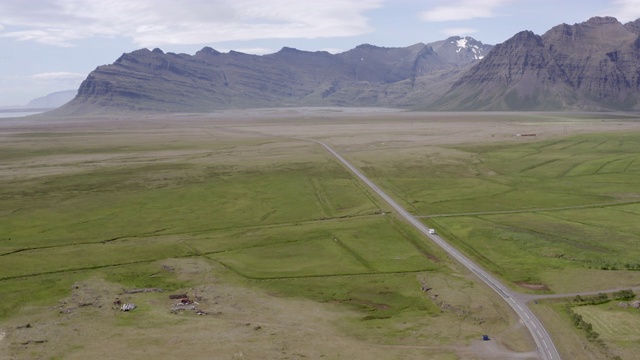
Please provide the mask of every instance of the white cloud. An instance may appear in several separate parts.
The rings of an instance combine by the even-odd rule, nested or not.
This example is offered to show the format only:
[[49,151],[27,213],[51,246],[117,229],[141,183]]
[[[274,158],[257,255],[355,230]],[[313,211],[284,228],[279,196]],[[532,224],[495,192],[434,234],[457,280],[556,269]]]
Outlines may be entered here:
[[619,21],[624,23],[629,21],[633,21],[640,18],[640,0],[612,0],[613,9],[611,10],[610,15],[616,17]]
[[472,34],[479,32],[475,29],[471,28],[447,28],[439,31],[442,34],[448,37],[453,36],[459,36],[463,37]]
[[15,31],[0,33],[0,37],[13,38],[20,41],[33,41],[61,47],[71,47],[72,45],[71,40],[75,40],[81,38],[74,33],[74,32],[61,29],[52,29],[42,30],[35,29],[31,30]]
[[85,79],[87,75],[85,74],[74,73],[66,72],[50,72],[44,73],[35,74],[28,77],[33,80],[46,81],[76,81],[80,80],[80,81]]
[[371,32],[365,12],[382,6],[382,0],[327,0],[319,1],[279,0],[218,0],[214,1],[198,0],[177,1],[173,0],[32,0],[26,7],[23,0],[3,0],[0,4],[0,22],[5,28],[0,36],[25,41],[33,41],[58,46],[72,46],[76,40],[97,37],[130,37],[138,46],[153,47],[165,44],[204,44],[224,41],[281,38],[312,38],[353,36]]
[[488,18],[496,16],[495,11],[498,8],[514,1],[512,0],[485,0],[481,1],[473,0],[456,0],[458,1],[453,1],[446,5],[437,6],[429,10],[421,12],[419,16],[423,21],[432,22],[439,22],[450,21],[467,20],[477,18]]

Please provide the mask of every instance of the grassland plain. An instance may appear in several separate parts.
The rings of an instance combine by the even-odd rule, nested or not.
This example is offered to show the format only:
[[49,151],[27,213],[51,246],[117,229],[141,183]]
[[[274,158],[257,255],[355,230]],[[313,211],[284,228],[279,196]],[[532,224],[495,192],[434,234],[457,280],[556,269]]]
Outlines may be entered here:
[[[556,292],[638,284],[639,271],[611,270],[614,251],[625,256],[636,235],[634,224],[617,221],[613,228],[589,211],[622,209],[628,222],[638,213],[634,183],[633,142],[639,123],[627,115],[489,114],[427,114],[381,111],[293,109],[125,119],[64,119],[5,121],[0,124],[0,334],[0,354],[20,358],[136,358],[188,356],[192,358],[369,358],[492,359],[533,358],[531,341],[505,305],[394,216],[318,146],[292,137],[320,138],[332,144],[417,215],[436,216],[425,220],[509,282],[541,283]],[[598,358],[585,341],[564,321],[552,329],[569,358]],[[167,293],[188,292],[210,316],[198,317],[172,313]],[[113,299],[137,302],[139,311],[125,314],[113,309]],[[606,160],[587,142],[619,137],[620,148],[603,141],[601,149],[607,149]],[[583,156],[583,160],[563,173],[553,155],[564,161]],[[165,293],[125,294],[125,288],[163,288]],[[590,235],[595,231],[617,234],[603,245]],[[501,247],[491,243],[494,231],[504,231]],[[550,307],[547,323],[565,316]],[[538,137],[514,137],[517,132],[536,133]],[[483,333],[490,333],[494,341],[478,341]],[[607,169],[608,173],[588,174],[592,169]],[[571,148],[585,150],[568,156]]]
[[[535,307],[536,312],[550,328],[555,338],[564,339],[564,354],[566,358],[600,359],[633,359],[637,357],[638,346],[640,338],[637,328],[640,317],[637,309],[628,307],[629,301],[612,300],[596,305],[581,305],[573,299],[554,299],[540,300]],[[566,309],[568,305],[572,312],[583,321],[580,325],[575,325],[575,317],[570,316]],[[593,338],[589,341],[585,340],[589,331]],[[618,304],[625,304],[627,307],[622,307]]]
[[[537,137],[524,138],[516,136],[489,144],[477,141],[470,145],[451,138],[449,142],[439,139],[423,147],[389,142],[349,149],[348,157],[413,212],[459,247],[520,291],[562,293],[620,288],[640,285],[638,243],[640,228],[637,216],[640,199],[640,157],[637,151],[640,147],[640,134],[636,132],[595,131],[591,133],[575,132],[576,120],[568,115],[563,123],[555,124],[562,130],[552,136],[544,130],[532,131]],[[567,331],[576,331],[566,324],[552,330],[556,339],[571,339],[564,345],[558,341],[566,358],[608,358],[620,354],[624,358],[639,351],[637,339],[628,342],[624,336],[603,338],[612,351],[600,351],[587,343],[583,333],[565,337]],[[548,310],[557,317],[567,320],[561,308]],[[628,316],[640,318],[638,312],[629,312]],[[553,323],[552,316],[545,316],[546,321]],[[606,114],[599,122],[609,121]],[[492,137],[502,138],[499,132]],[[574,347],[573,341],[583,344]]]
[[[186,117],[119,119],[8,120],[0,126],[0,357],[20,359],[83,358],[221,358],[372,358],[493,359],[531,356],[532,341],[498,297],[460,270],[439,250],[393,216],[352,176],[316,144],[289,138],[289,132],[329,133],[358,135],[363,129],[371,131],[369,119],[331,116],[325,129],[317,128],[317,122],[296,117],[277,119]],[[174,305],[167,293],[188,293],[208,316],[195,316],[187,311],[171,312]],[[135,312],[123,313],[113,304],[116,300],[138,304]],[[164,289],[163,293],[126,292],[135,288]],[[373,120],[374,127],[387,128],[391,118]],[[487,332],[496,340],[487,344],[478,339]],[[266,129],[284,137],[261,135]]]
[[[588,283],[568,285],[553,278],[556,270],[573,269],[601,269],[601,277],[618,278],[617,270],[634,270],[640,267],[637,240],[640,235],[640,228],[637,216],[640,199],[640,158],[636,150],[640,147],[640,133],[598,133],[520,144],[505,143],[497,145],[454,146],[450,153],[445,150],[425,149],[406,161],[398,160],[390,164],[370,165],[365,171],[393,193],[412,211],[482,262],[485,266],[511,283],[539,283],[556,292],[573,292],[593,288]],[[349,155],[365,164],[368,156],[375,156],[375,152],[368,151],[362,155],[353,153]],[[631,283],[610,285],[636,285],[639,277]]]

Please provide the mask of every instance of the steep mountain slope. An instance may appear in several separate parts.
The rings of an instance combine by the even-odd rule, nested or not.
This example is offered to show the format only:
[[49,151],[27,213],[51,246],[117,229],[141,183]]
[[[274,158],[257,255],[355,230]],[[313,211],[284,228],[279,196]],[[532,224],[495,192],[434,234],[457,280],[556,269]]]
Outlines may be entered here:
[[[137,111],[202,112],[231,108],[334,105],[351,106],[406,106],[407,92],[412,92],[416,84],[416,79],[447,70],[453,66],[434,53],[430,47],[422,43],[403,48],[385,48],[368,45],[362,45],[346,52],[335,55],[324,52],[309,52],[286,48],[274,54],[259,56],[236,52],[222,53],[207,47],[193,55],[166,53],[157,48],[152,51],[145,49],[122,55],[114,64],[99,67],[90,74],[80,87],[76,98],[56,112],[60,114],[79,114],[87,112]],[[420,98],[428,98],[444,87],[419,87]],[[445,81],[455,73],[446,71],[433,81]]]
[[564,24],[556,26],[540,37],[529,31],[523,31],[501,44],[495,46],[488,55],[457,80],[443,97],[432,104],[428,104],[424,107],[435,110],[600,110],[606,109],[627,110],[640,110],[640,40],[639,21],[624,25],[610,17],[595,17],[585,22],[571,26]]

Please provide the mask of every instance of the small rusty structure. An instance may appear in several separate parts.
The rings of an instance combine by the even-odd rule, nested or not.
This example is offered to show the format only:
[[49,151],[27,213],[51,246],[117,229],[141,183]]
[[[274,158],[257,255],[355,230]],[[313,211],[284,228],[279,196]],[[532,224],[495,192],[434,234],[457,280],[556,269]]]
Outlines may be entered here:
[[200,310],[198,302],[191,299],[185,295],[184,297],[177,299],[178,301],[172,305],[171,313],[178,313],[190,310],[194,312],[199,315],[206,315],[207,313],[201,310]]

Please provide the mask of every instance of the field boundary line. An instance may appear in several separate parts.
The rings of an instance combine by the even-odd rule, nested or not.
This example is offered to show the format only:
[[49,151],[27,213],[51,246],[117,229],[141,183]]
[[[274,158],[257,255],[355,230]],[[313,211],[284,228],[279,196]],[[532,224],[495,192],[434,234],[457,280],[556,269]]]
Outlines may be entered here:
[[563,207],[547,208],[537,208],[517,210],[491,211],[481,212],[459,213],[442,214],[424,215],[413,215],[417,218],[426,218],[449,217],[474,216],[483,215],[490,215],[511,214],[520,213],[543,212],[561,211],[579,209],[614,207],[640,203],[640,200],[634,200],[630,201],[624,201],[608,203],[581,205]]

